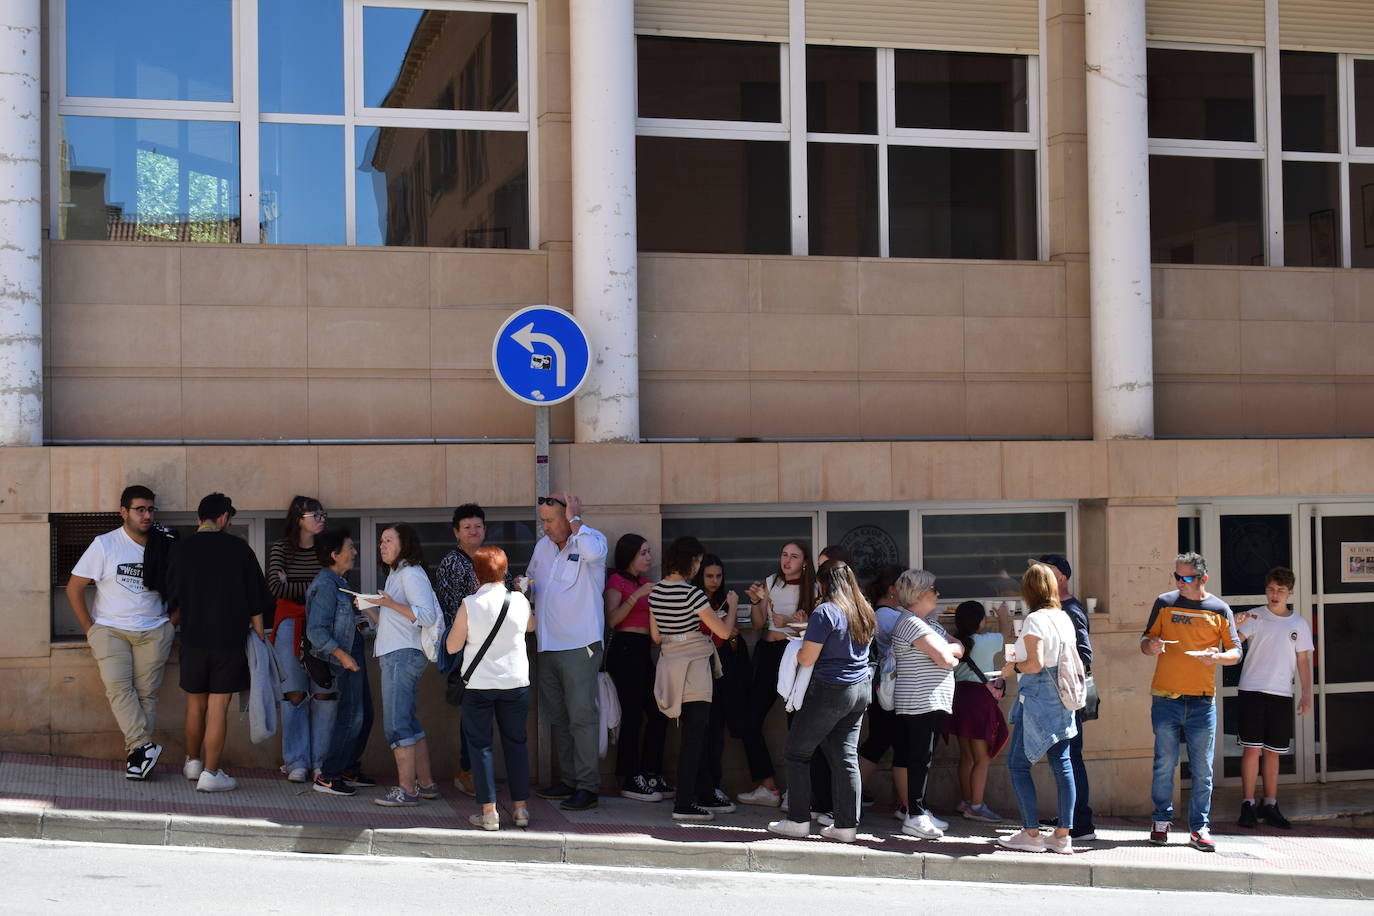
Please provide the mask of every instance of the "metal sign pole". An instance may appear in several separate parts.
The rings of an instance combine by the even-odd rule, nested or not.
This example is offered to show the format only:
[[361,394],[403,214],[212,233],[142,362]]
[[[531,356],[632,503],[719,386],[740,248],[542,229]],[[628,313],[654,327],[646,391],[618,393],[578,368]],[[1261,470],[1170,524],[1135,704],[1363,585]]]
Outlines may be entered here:
[[[550,492],[550,468],[549,463],[550,441],[550,407],[535,407],[535,480],[536,496],[535,517],[539,537],[543,536],[542,524],[539,513],[538,498],[548,496]],[[537,704],[537,772],[540,785],[550,785],[552,781],[552,740],[551,727],[542,704]]]

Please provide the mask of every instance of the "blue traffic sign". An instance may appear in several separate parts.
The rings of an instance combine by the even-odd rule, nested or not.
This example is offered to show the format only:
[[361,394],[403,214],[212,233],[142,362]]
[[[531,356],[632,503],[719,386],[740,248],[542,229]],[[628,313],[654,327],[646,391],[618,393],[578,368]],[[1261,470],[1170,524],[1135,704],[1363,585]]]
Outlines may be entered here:
[[547,406],[560,403],[573,396],[585,380],[590,366],[590,346],[585,332],[570,313],[552,306],[537,305],[524,308],[511,315],[500,327],[493,342],[492,357],[494,370],[502,386],[516,399],[535,406]]

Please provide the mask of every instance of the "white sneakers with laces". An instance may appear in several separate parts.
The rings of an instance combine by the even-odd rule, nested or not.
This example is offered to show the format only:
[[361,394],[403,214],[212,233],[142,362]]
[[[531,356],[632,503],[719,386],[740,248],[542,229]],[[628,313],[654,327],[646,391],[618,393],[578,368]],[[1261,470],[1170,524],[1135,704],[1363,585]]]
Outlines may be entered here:
[[203,760],[186,757],[182,769],[183,776],[189,781],[197,781],[204,770]]
[[904,834],[924,839],[938,839],[944,835],[943,830],[936,825],[927,813],[923,812],[917,815],[909,817],[903,822],[902,830]]
[[237,786],[237,781],[222,770],[211,770],[205,769],[200,774],[197,780],[196,790],[202,792],[221,792],[234,790]]
[[809,822],[798,822],[785,819],[768,823],[768,831],[783,836],[794,838],[806,838],[810,833],[811,826]]
[[749,792],[741,793],[737,796],[738,801],[744,804],[771,807],[779,807],[782,802],[782,794],[776,790],[772,790],[761,784]]
[[1022,830],[1009,835],[998,836],[997,842],[998,846],[1011,850],[1033,853],[1042,853],[1046,851],[1045,840],[1038,831],[1029,832]]

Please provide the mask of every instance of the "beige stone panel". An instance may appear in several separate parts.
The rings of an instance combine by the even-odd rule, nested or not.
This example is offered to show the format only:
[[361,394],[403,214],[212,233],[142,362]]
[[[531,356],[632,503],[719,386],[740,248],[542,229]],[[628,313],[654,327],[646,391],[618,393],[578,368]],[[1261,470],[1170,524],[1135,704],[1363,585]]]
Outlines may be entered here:
[[1155,372],[1162,375],[1175,373],[1193,375],[1230,374],[1239,373],[1241,366],[1241,322],[1229,320],[1204,320],[1156,319],[1153,323],[1153,347]]
[[996,442],[893,442],[891,446],[893,500],[1003,499],[1001,444]]
[[569,485],[574,493],[588,504],[605,505],[659,505],[662,497],[660,446],[653,444],[627,443],[584,443],[572,445],[570,450],[571,474]]
[[177,511],[186,509],[185,448],[178,446],[152,447],[120,447],[91,446],[87,447],[58,447],[50,449],[51,485],[51,511],[57,513],[117,511],[120,494],[125,487],[135,483],[147,486],[157,494],[157,504],[161,509]]
[[[641,254],[638,259],[638,275],[639,307],[641,312],[744,313],[750,311],[750,259],[744,257]],[[702,315],[703,321],[713,321],[712,315]]]
[[[1103,717],[1088,727],[1093,729],[1093,744],[1100,748],[1120,749],[1133,748],[1152,748],[1153,732],[1150,721],[1150,686],[1156,663],[1154,658],[1143,655],[1139,649],[1139,636],[1146,622],[1142,620],[1139,627],[1131,627],[1128,631],[1104,633],[1095,627],[1092,637],[1094,652],[1094,677],[1103,701]],[[1149,597],[1152,604],[1155,597],[1152,593]],[[1148,781],[1144,795],[1148,796]]]
[[1363,439],[1352,439],[1348,440],[1328,440],[1328,446],[1334,454],[1336,477],[1336,484],[1339,493],[1366,495],[1374,491],[1374,458],[1374,441]]
[[1336,454],[1327,441],[1315,440],[1280,439],[1277,443],[1279,467],[1279,489],[1280,493],[1309,495],[1332,494],[1337,493]]
[[1240,315],[1245,320],[1285,321],[1309,321],[1330,322],[1334,316],[1334,296],[1333,271],[1325,269],[1281,268],[1256,268],[1239,271]]
[[1348,272],[1336,272],[1354,278],[1359,307],[1358,321],[1374,321],[1374,270],[1357,270]]
[[891,443],[877,442],[846,442],[842,443],[780,443],[779,448],[779,497],[782,502],[861,502],[884,501],[892,499],[892,466]]
[[1063,318],[987,317],[969,317],[965,324],[965,367],[968,372],[1032,372],[1061,371],[1066,359],[1067,324]]
[[1126,628],[1135,627],[1137,633],[1143,631],[1150,611],[1157,596],[1175,587],[1172,581],[1173,559],[1177,554],[1177,535],[1175,527],[1173,538],[1160,541],[1159,551],[1162,559],[1157,563],[1146,565],[1114,563],[1109,564],[1109,589],[1106,603],[1111,609],[1110,617],[1113,625]]
[[726,372],[743,370],[749,365],[750,349],[750,318],[741,314],[706,314],[686,312],[646,312],[638,318],[640,372]]
[[[1108,557],[1113,565],[1163,566],[1171,568],[1177,542],[1177,503],[1171,499],[1155,504],[1125,505],[1110,501],[1107,507],[1106,531]],[[1165,589],[1166,582],[1150,594],[1151,599]]]
[[46,513],[50,511],[50,458],[49,449],[37,447],[15,447],[0,448],[0,513],[8,514],[29,513]]
[[858,320],[852,316],[820,315],[755,315],[749,315],[750,370],[755,371],[807,372],[854,372],[858,370]]
[[540,183],[540,202],[539,243],[554,241],[569,242],[572,238],[572,218],[571,207],[572,183],[545,180]]
[[216,491],[227,493],[239,510],[271,510],[285,512],[295,494],[313,495],[318,492],[320,483],[317,446],[282,446],[263,445],[259,446],[228,446],[188,447],[186,451],[187,492],[195,502],[204,495]]
[[347,248],[312,248],[307,253],[307,304],[312,307],[343,307],[374,308],[397,307],[420,308],[429,306],[430,254],[425,252],[388,250],[384,248],[351,247]]
[[1064,268],[1057,262],[1002,264],[969,262],[964,266],[964,312],[970,316],[999,317],[1059,317],[1065,314]]
[[1108,460],[1106,444],[1102,442],[1004,442],[1002,448],[1003,494],[1006,499],[1078,499],[1101,498],[1107,496]]
[[860,359],[865,372],[962,372],[964,368],[964,318],[952,316],[873,316],[863,315],[858,318],[859,349]]
[[959,381],[913,381],[877,380],[864,377],[860,382],[860,404],[861,435],[872,438],[891,438],[938,437],[961,438],[967,435],[967,418],[965,400],[966,383]]
[[1333,273],[1333,320],[1337,322],[1357,322],[1361,320],[1360,307],[1360,277],[1358,272],[1349,270],[1338,270]]
[[548,258],[548,304],[571,311],[573,303],[573,264],[571,248],[565,243],[547,243],[545,248]]
[[[118,733],[118,726],[105,695],[105,689],[96,665],[88,650],[55,653],[47,673],[51,730],[54,736],[112,731]],[[163,693],[180,692],[174,679],[169,681],[164,675]],[[122,735],[117,754],[111,756],[124,756]],[[94,756],[94,751],[82,751],[79,756]]]
[[429,379],[395,378],[311,378],[308,390],[308,422],[309,438],[319,440],[342,439],[427,439],[432,437],[431,384]]
[[764,258],[759,260],[762,310],[769,313],[802,314],[854,314],[857,310],[857,262],[849,259],[815,258]]
[[181,410],[181,381],[175,378],[102,377],[57,376],[47,380],[52,392],[53,438],[60,440],[77,439],[125,440],[176,440],[182,437]]
[[1066,386],[1068,403],[1067,434],[1074,437],[1093,437],[1093,412],[1091,382],[1086,381],[1082,382],[1068,382]]
[[431,253],[430,305],[438,307],[478,305],[482,306],[539,304],[546,301],[548,292],[547,257],[542,251],[476,252],[437,249]]
[[1088,250],[1087,163],[1087,142],[1081,134],[1059,134],[1050,136],[1047,146],[1049,185],[1049,251],[1051,258],[1069,254],[1083,254]]
[[855,380],[769,380],[755,379],[749,383],[750,407],[750,437],[765,438],[819,437],[824,438],[859,436],[859,382]]
[[1063,363],[1063,368],[1070,371],[1077,370],[1080,375],[1090,378],[1091,374],[1091,319],[1086,316],[1071,316],[1066,319],[1066,357]]
[[1330,372],[1333,352],[1335,348],[1334,324],[1328,321],[1246,321],[1241,323],[1242,369],[1248,375],[1324,375]]
[[1338,322],[1333,325],[1335,339],[1334,370],[1337,374],[1355,376],[1374,376],[1374,324],[1359,322]]
[[187,377],[182,379],[183,435],[188,440],[226,439],[245,440],[303,439],[308,438],[308,399],[309,381],[303,378],[237,377]]
[[1068,432],[1068,396],[1066,383],[1053,381],[990,381],[986,382],[969,382],[966,387],[966,404],[969,434],[976,437],[1065,436]]
[[702,444],[675,443],[661,445],[662,505],[748,503],[772,503],[780,501],[779,460],[780,445],[776,443],[736,443]]
[[311,368],[397,369],[424,369],[431,365],[431,309],[405,309],[313,308],[308,310],[308,359]]
[[964,311],[963,299],[964,269],[961,263],[891,259],[865,259],[858,262],[858,311],[865,315],[962,315]]
[[543,90],[540,94],[540,113],[565,113],[571,110],[570,91],[571,87],[570,70],[570,54],[550,52],[543,54],[540,76],[540,80]]
[[[452,379],[436,378],[429,382],[432,401],[432,436],[442,439],[533,439],[535,408],[514,400],[494,378]],[[567,404],[555,406],[551,412],[551,436],[566,438],[566,433],[559,429],[560,412],[568,408]]]
[[114,244],[107,242],[81,243],[51,241],[45,249],[45,269],[51,281],[45,284],[45,301],[64,304],[174,305],[178,302],[182,246],[159,244]]
[[1250,435],[1311,435],[1320,436],[1333,434],[1338,425],[1336,417],[1336,385],[1330,382],[1308,383],[1285,381],[1268,382],[1247,380],[1244,386],[1245,424]]
[[1090,271],[1086,261],[1072,260],[1063,260],[1065,275],[1065,308],[1067,316],[1087,318],[1090,314],[1091,297],[1090,292]]
[[1374,436],[1374,383],[1339,383],[1335,386],[1336,396],[1336,411],[1337,433],[1346,436]]
[[1177,454],[1177,443],[1167,441],[1116,440],[1108,442],[1109,469],[1109,495],[1118,498],[1161,496],[1173,497],[1178,493]]
[[1195,440],[1178,442],[1178,468],[1179,494],[1205,497],[1278,495],[1278,454],[1275,442],[1260,440],[1247,441]]
[[476,502],[484,506],[521,507],[533,506],[535,499],[534,476],[535,471],[534,448],[529,445],[449,445],[445,447],[447,504],[455,506],[468,502]]
[[437,309],[430,312],[429,323],[431,332],[430,349],[431,367],[437,369],[474,369],[492,373],[492,351],[494,339],[501,325],[513,312],[513,308],[464,308],[460,309]]
[[540,120],[539,131],[541,174],[541,179],[556,181],[572,181],[571,142],[571,121],[567,118],[548,117]]
[[49,310],[50,364],[57,367],[116,367],[147,368],[178,367],[181,363],[181,310],[177,307],[142,305],[77,305],[53,304]]
[[379,507],[402,508],[427,508],[447,505],[446,447],[435,445],[376,445],[372,446],[328,446],[319,448],[319,499],[333,510]]
[[550,445],[550,492],[568,492],[572,484],[571,443],[561,443]]
[[19,754],[22,753],[47,755],[52,754],[52,737],[45,732],[40,734],[36,733],[10,734],[0,733],[0,752]]
[[1240,297],[1241,277],[1246,272],[1236,268],[1183,265],[1160,265],[1155,268],[1160,279],[1154,283],[1154,296],[1159,317],[1190,320],[1235,320],[1241,317]]
[[[1148,786],[1152,783],[1153,763],[1150,755],[1105,761],[1110,770],[1112,783],[1116,788],[1111,797],[1111,811],[1121,816],[1149,817],[1153,809]],[[1180,811],[1178,792],[1175,791],[1175,811]]]
[[[0,576],[6,587],[5,638],[0,654],[10,658],[47,656],[49,649],[51,619],[49,553],[50,530],[47,521],[0,524]],[[15,701],[6,693],[6,705]]]
[[1155,421],[1156,435],[1162,437],[1207,435],[1214,436],[1244,436],[1248,433],[1245,414],[1246,400],[1245,386],[1235,376],[1223,377],[1203,382],[1174,380],[1157,375],[1155,382]]
[[640,414],[641,435],[646,438],[745,438],[750,436],[749,395],[750,383],[744,379],[721,380],[688,378],[647,378],[641,373],[640,388],[641,399]]
[[189,245],[182,248],[181,304],[191,305],[300,306],[306,302],[306,250],[272,246],[211,246]]
[[[49,737],[53,755],[116,760],[123,759],[125,753],[122,734],[116,730],[94,733],[54,734]],[[226,752],[226,761],[232,760],[230,754]],[[168,748],[173,754],[176,748]]]
[[186,308],[181,310],[181,362],[184,367],[296,369],[305,367],[307,354],[307,323],[305,309],[239,307]]
[[653,554],[654,564],[648,578],[655,579],[661,575],[661,564],[667,545],[662,542],[662,517],[657,511],[625,511],[592,506],[587,508],[588,522],[605,536],[607,541],[606,567],[613,567],[616,544],[625,534],[636,534],[647,539]]

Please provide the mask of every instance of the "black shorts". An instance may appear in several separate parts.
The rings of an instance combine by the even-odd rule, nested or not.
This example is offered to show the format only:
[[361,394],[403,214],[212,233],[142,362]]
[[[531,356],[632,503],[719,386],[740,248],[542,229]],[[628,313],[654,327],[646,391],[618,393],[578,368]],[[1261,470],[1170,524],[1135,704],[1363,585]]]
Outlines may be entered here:
[[1238,692],[1239,743],[1246,748],[1262,748],[1278,754],[1290,753],[1294,734],[1294,706],[1292,696],[1281,696],[1260,692],[1243,690]]
[[243,646],[232,649],[191,647],[183,644],[180,648],[180,671],[179,682],[182,690],[190,694],[231,694],[249,689],[251,681],[246,652]]

